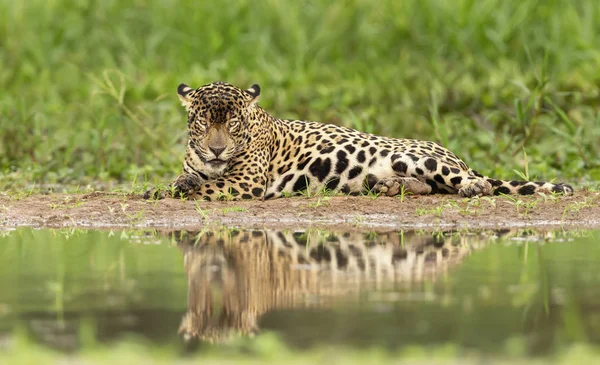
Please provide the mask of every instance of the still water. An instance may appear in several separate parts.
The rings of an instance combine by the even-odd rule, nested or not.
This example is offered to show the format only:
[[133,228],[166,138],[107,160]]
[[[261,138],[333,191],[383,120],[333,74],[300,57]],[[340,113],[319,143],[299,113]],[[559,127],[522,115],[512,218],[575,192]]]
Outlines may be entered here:
[[279,231],[217,228],[194,232],[59,230],[16,229],[0,231],[0,349],[10,346],[16,336],[25,337],[34,344],[73,353],[90,344],[117,345],[132,338],[143,340],[149,347],[158,344],[200,352],[210,344],[223,344],[234,338],[255,338],[266,333],[274,334],[291,348],[302,349],[325,345],[398,349],[407,346],[431,346],[449,344],[486,354],[509,353],[524,355],[546,355],[573,343],[600,343],[600,231],[572,231],[398,232],[344,232],[315,230]]

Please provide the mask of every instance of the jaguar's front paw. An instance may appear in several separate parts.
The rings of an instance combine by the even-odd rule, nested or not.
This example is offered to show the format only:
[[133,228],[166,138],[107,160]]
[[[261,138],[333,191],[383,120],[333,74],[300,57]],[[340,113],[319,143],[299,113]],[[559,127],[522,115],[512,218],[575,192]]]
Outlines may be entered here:
[[145,199],[149,199],[158,200],[166,198],[171,196],[171,194],[168,189],[169,188],[155,188],[153,189],[147,190],[143,195],[144,200]]
[[144,199],[162,199],[167,197],[180,198],[186,197],[193,193],[202,183],[201,179],[193,175],[184,174],[179,176],[175,181],[165,188],[157,188],[146,191],[143,195]]
[[204,181],[198,177],[194,175],[187,174],[183,174],[178,177],[171,185],[171,191],[172,197],[178,198],[187,197],[197,190]]

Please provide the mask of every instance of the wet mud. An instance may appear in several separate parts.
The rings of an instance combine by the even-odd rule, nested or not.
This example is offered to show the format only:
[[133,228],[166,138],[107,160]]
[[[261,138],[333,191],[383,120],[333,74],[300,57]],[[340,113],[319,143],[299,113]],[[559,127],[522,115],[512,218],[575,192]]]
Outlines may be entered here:
[[205,202],[188,201],[177,199],[145,200],[140,195],[98,192],[83,194],[70,194],[32,195],[24,197],[12,197],[8,195],[0,195],[0,227],[32,226],[37,227],[72,227],[105,228],[141,227],[191,229],[220,225],[251,228],[340,227],[347,229],[416,229],[461,228],[476,229],[480,228],[549,227],[572,227],[587,228],[600,227],[600,192],[581,191],[567,197],[538,196],[492,197],[464,199],[454,195],[442,195],[393,197],[360,197],[338,196],[333,197],[285,198],[268,201],[239,201]]

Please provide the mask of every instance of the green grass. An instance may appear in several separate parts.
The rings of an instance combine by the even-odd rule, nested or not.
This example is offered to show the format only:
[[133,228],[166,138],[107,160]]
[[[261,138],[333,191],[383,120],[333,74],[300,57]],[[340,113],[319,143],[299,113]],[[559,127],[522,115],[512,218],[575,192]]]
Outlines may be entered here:
[[186,118],[174,92],[180,82],[196,86],[221,79],[243,87],[256,82],[263,88],[261,105],[278,117],[310,119],[344,125],[389,136],[434,140],[447,146],[481,173],[515,179],[524,170],[532,179],[557,178],[576,182],[580,187],[600,178],[600,117],[598,106],[600,75],[600,8],[595,0],[475,0],[379,0],[350,0],[341,2],[313,1],[308,2],[225,0],[218,6],[209,1],[105,1],[33,0],[25,2],[0,1],[0,190],[19,189],[35,184],[41,190],[56,184],[104,189],[120,187],[133,181],[168,182],[179,172],[186,138]]
[[[394,352],[375,348],[371,349],[333,348],[325,346],[303,351],[291,350],[274,336],[270,334],[261,335],[252,342],[238,341],[224,354],[216,348],[206,348],[202,355],[192,354],[184,357],[174,355],[173,346],[149,346],[139,341],[125,341],[117,346],[109,348],[101,346],[88,346],[85,351],[70,355],[63,354],[17,339],[17,344],[8,351],[0,352],[0,362],[17,365],[36,364],[58,364],[66,362],[85,365],[106,364],[198,364],[326,364],[384,364],[447,365],[460,363],[468,365],[485,363],[494,365],[523,364],[566,364],[595,365],[600,358],[598,351],[591,346],[580,344],[567,347],[552,357],[522,358],[509,355],[496,357],[486,356],[475,351],[461,351],[453,345],[424,347],[416,346],[408,346],[404,351]],[[510,343],[512,339],[508,339],[506,343]]]

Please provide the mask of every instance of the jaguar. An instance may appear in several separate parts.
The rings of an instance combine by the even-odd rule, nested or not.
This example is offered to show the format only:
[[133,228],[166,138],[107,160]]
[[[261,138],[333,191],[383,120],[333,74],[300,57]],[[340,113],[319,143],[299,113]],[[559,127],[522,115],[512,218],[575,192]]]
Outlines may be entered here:
[[261,90],[256,83],[246,90],[224,82],[215,82],[194,89],[184,84],[178,86],[177,93],[187,112],[188,139],[182,172],[166,191],[150,190],[145,193],[145,197],[183,196],[199,200],[236,199],[270,199],[306,192],[330,191],[354,195],[369,193],[392,196],[402,193],[419,194],[447,193],[468,197],[507,194],[531,195],[540,192],[570,195],[574,188],[564,183],[501,180],[484,176],[469,167],[454,153],[434,142],[411,139],[388,138],[336,125],[308,121],[279,119],[271,115],[257,104]]

